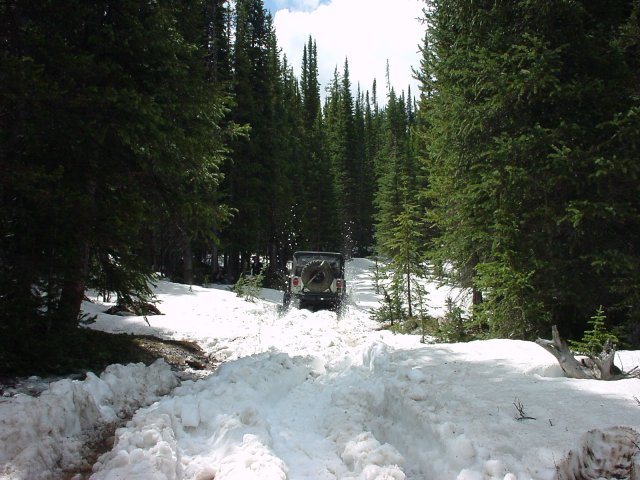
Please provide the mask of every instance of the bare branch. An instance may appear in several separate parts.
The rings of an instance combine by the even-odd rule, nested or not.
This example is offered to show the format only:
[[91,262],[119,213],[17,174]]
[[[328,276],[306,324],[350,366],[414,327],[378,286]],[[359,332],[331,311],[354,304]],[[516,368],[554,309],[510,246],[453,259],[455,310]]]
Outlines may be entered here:
[[513,404],[516,409],[518,413],[518,416],[514,417],[515,419],[519,421],[527,419],[534,420],[536,420],[536,418],[528,416],[526,414],[524,411],[524,406],[520,400],[516,398]]

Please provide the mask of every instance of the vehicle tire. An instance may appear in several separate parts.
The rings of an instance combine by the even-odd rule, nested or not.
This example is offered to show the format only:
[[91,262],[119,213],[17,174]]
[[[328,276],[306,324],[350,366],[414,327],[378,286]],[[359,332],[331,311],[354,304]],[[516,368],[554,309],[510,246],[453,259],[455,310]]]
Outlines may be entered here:
[[327,261],[321,260],[312,260],[302,269],[301,276],[302,283],[306,287],[308,291],[315,293],[319,293],[328,289],[331,285],[333,281],[333,272],[331,266]]

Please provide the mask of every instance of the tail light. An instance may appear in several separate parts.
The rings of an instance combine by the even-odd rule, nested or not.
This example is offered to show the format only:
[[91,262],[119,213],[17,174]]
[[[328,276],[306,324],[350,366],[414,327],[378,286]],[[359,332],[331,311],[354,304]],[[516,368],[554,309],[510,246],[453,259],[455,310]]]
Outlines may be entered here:
[[336,279],[336,288],[337,290],[341,290],[343,285],[342,280],[343,279]]

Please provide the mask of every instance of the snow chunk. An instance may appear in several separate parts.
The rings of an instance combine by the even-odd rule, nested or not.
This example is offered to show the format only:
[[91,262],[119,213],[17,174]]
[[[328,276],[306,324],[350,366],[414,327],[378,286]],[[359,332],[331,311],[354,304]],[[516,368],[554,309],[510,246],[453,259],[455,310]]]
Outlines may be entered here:
[[129,428],[119,430],[118,441],[119,448],[113,453],[102,456],[94,466],[94,474],[91,479],[97,480],[138,479],[142,480],[151,478],[173,480],[178,479],[178,456],[176,440],[170,416],[166,414],[157,414],[150,423],[148,418],[134,417],[131,423],[139,427],[136,431]]
[[0,443],[3,447],[0,451],[0,474],[22,478],[56,478],[60,468],[68,468],[82,459],[81,449],[85,440],[102,425],[113,421],[169,392],[178,382],[165,361],[159,360],[149,367],[140,364],[110,365],[100,377],[89,373],[84,381],[61,380],[50,384],[48,389],[37,398],[24,395],[17,395],[0,403]]
[[[366,479],[381,479],[385,478],[394,479],[404,479],[405,477],[398,466],[404,462],[402,455],[392,446],[388,444],[383,445],[369,432],[363,432],[353,440],[347,443],[342,454],[342,458],[349,469],[361,475],[357,478]],[[394,472],[393,476],[389,472]],[[399,472],[402,476],[397,476]]]

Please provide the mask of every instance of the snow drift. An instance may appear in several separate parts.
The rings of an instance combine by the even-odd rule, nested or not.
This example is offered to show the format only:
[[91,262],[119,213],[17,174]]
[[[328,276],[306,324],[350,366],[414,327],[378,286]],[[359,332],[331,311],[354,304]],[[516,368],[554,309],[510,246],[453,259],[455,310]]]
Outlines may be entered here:
[[[60,478],[61,470],[71,471],[83,461],[82,443],[99,426],[134,412],[132,418],[116,432],[114,446],[94,463],[92,479],[363,479],[540,480],[607,477],[606,470],[618,468],[630,472],[639,464],[636,432],[640,430],[640,381],[635,379],[607,382],[564,378],[554,357],[533,342],[495,340],[456,344],[420,344],[418,336],[402,336],[379,330],[369,317],[369,309],[377,303],[366,260],[350,262],[351,305],[340,320],[330,311],[293,310],[280,315],[278,292],[264,291],[263,300],[249,304],[225,289],[190,287],[162,282],[157,289],[163,316],[149,317],[150,327],[142,318],[99,315],[96,327],[107,331],[151,333],[169,338],[197,340],[213,359],[225,362],[207,378],[179,381],[165,364],[112,366],[98,378],[90,373],[84,381],[64,380],[53,384],[38,398],[17,395],[0,400],[0,472],[7,478]],[[627,369],[640,363],[640,352],[619,352],[617,364]],[[97,313],[107,305],[85,304],[85,310]],[[518,414],[517,404],[526,412],[526,419]],[[433,289],[432,299],[446,296]]]

